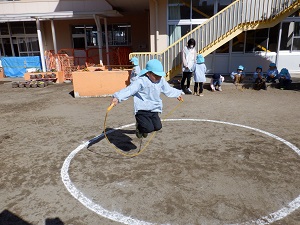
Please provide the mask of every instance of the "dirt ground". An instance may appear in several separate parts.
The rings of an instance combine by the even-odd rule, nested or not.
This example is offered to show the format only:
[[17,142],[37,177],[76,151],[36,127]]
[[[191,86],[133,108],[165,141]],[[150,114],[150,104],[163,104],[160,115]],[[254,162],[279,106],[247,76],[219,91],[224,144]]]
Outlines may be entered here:
[[[127,126],[107,135],[113,145],[101,136],[106,110],[110,102],[110,97],[96,98],[72,98],[72,84],[57,84],[41,88],[12,88],[10,82],[0,84],[0,162],[0,225],[29,225],[104,225],[127,224],[195,224],[199,225],[252,224],[300,225],[300,154],[296,152],[300,145],[300,90],[282,90],[270,88],[266,91],[255,91],[251,89],[235,89],[232,84],[223,86],[223,92],[204,91],[204,97],[185,95],[182,103],[174,110],[178,103],[177,99],[170,99],[163,96],[164,111],[160,118],[174,119],[178,120],[163,122],[162,130],[157,132],[144,151],[136,157],[131,158],[118,154],[113,146],[126,153],[137,152],[140,148],[140,141],[135,137],[134,126]],[[107,117],[107,130],[134,123],[132,98],[112,108]],[[69,182],[66,187],[61,175],[69,175]],[[73,153],[66,171],[62,169],[67,159]],[[90,146],[78,147],[92,139]],[[149,137],[142,140],[142,149],[147,143]],[[86,199],[84,205],[78,200]]]

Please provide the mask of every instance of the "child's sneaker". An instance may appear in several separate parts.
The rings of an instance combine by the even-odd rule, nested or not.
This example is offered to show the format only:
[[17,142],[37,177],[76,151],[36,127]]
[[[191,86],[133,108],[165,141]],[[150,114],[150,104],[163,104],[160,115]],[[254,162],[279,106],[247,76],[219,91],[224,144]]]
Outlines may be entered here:
[[188,94],[192,94],[192,92],[190,88],[188,88],[186,89]]
[[142,132],[141,134],[138,128],[138,124],[136,122],[136,134],[137,138],[142,138],[143,136]]
[[143,136],[142,132],[141,134],[140,132],[137,128],[136,131],[136,137],[138,138],[142,138]]
[[205,95],[202,93],[198,96],[202,96],[201,97]]
[[145,139],[148,135],[148,133],[143,133],[142,135]]
[[218,91],[222,91],[222,88],[220,87],[219,86]]

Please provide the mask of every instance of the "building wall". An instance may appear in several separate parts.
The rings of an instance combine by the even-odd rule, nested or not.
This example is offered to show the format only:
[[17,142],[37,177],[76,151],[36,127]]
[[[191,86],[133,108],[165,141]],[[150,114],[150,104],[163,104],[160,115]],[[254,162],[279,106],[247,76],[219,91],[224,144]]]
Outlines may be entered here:
[[[132,50],[140,52],[146,52],[150,51],[149,40],[149,27],[148,12],[144,12],[146,13],[137,14],[124,17],[119,17],[107,18],[107,24],[122,23],[128,23],[132,26],[131,30],[132,34]],[[84,20],[54,20],[55,31],[56,33],[57,49],[68,48],[73,48],[72,43],[72,33],[71,29],[72,25],[78,25],[82,24],[91,25],[95,25],[95,20],[91,19],[86,19]],[[53,41],[51,27],[51,21],[44,21],[40,24],[42,24],[42,29],[44,45],[44,50],[54,50]],[[104,23],[102,19],[100,23]]]
[[[167,10],[168,0],[153,0],[149,2],[150,4],[150,41],[151,49],[150,47],[151,52],[155,52],[155,51],[159,52],[165,50],[168,46],[168,41],[167,20]],[[154,43],[157,42],[157,45]]]

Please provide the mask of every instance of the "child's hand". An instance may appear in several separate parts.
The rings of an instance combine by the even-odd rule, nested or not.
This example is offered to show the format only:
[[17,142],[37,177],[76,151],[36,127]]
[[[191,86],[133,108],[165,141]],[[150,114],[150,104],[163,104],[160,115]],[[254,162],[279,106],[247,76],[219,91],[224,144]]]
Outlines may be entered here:
[[115,107],[117,105],[119,101],[118,100],[118,99],[114,97],[111,102],[111,105],[112,103]]
[[183,102],[183,97],[180,95],[181,96],[177,97],[178,100],[182,102]]

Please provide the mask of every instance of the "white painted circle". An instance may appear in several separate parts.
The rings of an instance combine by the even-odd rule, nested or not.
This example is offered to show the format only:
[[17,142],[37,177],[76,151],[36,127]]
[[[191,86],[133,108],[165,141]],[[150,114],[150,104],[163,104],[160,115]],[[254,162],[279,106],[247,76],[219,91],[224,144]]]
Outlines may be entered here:
[[[79,151],[80,151],[84,148],[86,148],[92,139],[80,145],[74,150],[73,150],[65,160],[61,169],[61,177],[63,182],[65,186],[72,196],[76,199],[86,207],[101,216],[120,223],[134,225],[152,225],[153,223],[148,222],[129,217],[117,212],[113,212],[105,209],[88,198],[79,190],[75,186],[72,182],[69,176],[68,171],[71,161]],[[262,225],[267,225],[284,218],[296,210],[300,207],[300,195],[284,207],[275,212],[269,214],[258,219],[237,224],[230,224],[233,225],[249,225],[253,224]],[[205,122],[209,122],[230,125],[244,128],[256,131],[266,135],[275,139],[285,144],[300,156],[300,149],[291,143],[275,135],[265,131],[255,128],[248,126],[226,122],[214,120],[198,119],[165,119],[164,122],[169,121],[188,121]],[[110,131],[106,132],[107,134],[115,131],[121,129],[135,125],[134,123],[125,125]],[[105,135],[103,134],[99,135],[94,138],[100,138]]]

